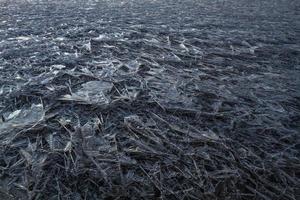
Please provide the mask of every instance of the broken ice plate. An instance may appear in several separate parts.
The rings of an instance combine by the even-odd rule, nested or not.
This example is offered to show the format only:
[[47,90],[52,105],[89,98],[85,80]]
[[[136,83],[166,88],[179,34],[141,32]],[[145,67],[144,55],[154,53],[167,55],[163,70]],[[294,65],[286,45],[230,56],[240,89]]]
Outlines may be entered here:
[[16,110],[10,113],[5,113],[3,114],[4,122],[0,123],[0,132],[3,133],[8,132],[16,128],[23,128],[27,126],[31,126],[37,123],[42,120],[43,120],[45,114],[44,109],[42,104],[34,104],[28,109],[24,109]]
[[111,83],[100,81],[91,81],[81,85],[81,88],[75,92],[71,94],[67,94],[63,96],[60,100],[67,101],[73,101],[77,102],[81,104],[99,104],[97,105],[109,104],[109,99],[107,95],[114,85]]

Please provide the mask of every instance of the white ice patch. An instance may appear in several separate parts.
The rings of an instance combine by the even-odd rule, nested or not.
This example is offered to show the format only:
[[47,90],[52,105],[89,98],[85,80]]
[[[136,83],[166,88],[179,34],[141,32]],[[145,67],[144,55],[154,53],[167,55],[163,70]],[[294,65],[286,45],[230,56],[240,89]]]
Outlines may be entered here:
[[20,36],[15,38],[19,41],[27,41],[33,38],[26,36]]
[[64,41],[66,39],[63,37],[58,37],[54,39],[57,41]]

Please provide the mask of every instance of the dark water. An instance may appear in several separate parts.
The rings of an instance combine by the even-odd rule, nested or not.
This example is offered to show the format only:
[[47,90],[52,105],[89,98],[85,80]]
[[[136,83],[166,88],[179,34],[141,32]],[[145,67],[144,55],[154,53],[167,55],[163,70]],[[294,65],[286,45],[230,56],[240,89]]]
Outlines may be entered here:
[[300,4],[297,0],[251,1],[220,0],[146,1],[125,0],[105,1],[2,1],[0,3],[0,113],[2,117],[0,124],[0,143],[1,147],[0,162],[0,194],[3,198],[70,199],[159,199],[295,199],[299,198],[300,98],[299,50],[300,44]]

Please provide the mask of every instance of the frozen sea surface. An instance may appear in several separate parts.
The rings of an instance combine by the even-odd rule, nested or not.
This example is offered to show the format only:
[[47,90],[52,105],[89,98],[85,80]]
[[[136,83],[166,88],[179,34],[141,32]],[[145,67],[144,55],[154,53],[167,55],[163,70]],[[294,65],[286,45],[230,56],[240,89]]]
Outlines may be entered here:
[[74,1],[36,0],[18,1],[0,0],[0,199],[290,199],[299,199],[300,171],[300,72],[300,3],[296,0],[253,1],[239,0],[154,0]]

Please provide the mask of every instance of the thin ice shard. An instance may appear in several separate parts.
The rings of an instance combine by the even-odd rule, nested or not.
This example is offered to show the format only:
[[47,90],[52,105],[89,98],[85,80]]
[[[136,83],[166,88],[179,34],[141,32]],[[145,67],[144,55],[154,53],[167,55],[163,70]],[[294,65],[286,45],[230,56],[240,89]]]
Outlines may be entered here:
[[5,113],[4,116],[5,122],[1,123],[0,124],[0,133],[7,133],[12,131],[15,129],[20,129],[32,126],[42,120],[43,120],[45,113],[44,109],[42,104],[33,104],[30,109],[25,109],[17,110],[11,113]]
[[74,93],[73,92],[70,96],[69,94],[63,96],[60,100],[69,101],[74,101],[79,103],[80,104],[98,104],[102,105],[105,104],[109,104],[109,99],[108,94],[111,89],[112,89],[113,85],[114,84],[106,82],[100,81],[91,81],[86,83],[82,84],[80,89]]

